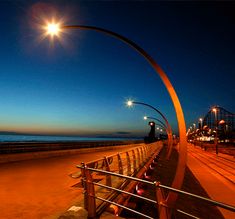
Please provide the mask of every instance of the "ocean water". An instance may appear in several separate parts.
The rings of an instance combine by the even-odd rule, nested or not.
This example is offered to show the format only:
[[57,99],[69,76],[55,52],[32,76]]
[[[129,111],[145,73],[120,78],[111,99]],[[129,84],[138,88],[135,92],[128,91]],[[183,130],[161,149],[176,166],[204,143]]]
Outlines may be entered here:
[[61,142],[80,141],[109,141],[128,140],[140,140],[140,138],[123,138],[99,137],[86,137],[68,136],[53,136],[35,135],[0,135],[0,142]]

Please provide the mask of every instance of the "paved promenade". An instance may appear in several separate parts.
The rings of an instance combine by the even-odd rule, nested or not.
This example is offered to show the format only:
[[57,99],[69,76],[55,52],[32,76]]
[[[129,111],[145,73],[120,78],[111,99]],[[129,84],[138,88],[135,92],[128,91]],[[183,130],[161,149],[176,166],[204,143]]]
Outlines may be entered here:
[[66,155],[58,157],[45,158],[8,163],[0,164],[0,218],[9,219],[17,218],[22,219],[53,219],[57,218],[77,201],[79,194],[79,190],[71,186],[78,181],[69,177],[69,174],[73,173],[78,170],[75,166],[83,161],[87,162],[92,160],[101,158],[119,152],[129,150],[140,145],[141,144],[135,145],[119,146],[112,149],[97,151],[88,153],[72,155]]
[[[233,156],[226,155],[219,153],[217,157],[215,153],[205,151],[198,147],[194,146],[190,144],[188,146],[188,166],[200,183],[201,185],[212,199],[218,201],[235,206],[235,160]],[[235,213],[221,208],[218,208],[226,219],[231,219],[235,218]]]

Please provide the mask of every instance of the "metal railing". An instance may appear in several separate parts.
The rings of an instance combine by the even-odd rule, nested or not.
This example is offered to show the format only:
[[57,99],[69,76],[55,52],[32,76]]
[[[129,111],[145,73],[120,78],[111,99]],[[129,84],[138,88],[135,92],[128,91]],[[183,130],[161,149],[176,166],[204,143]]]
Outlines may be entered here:
[[[134,177],[141,178],[148,169],[153,162],[157,159],[159,154],[163,147],[163,142],[156,142],[151,144],[143,144],[138,147],[132,149],[121,153],[117,153],[88,163],[82,163],[82,166],[76,166],[81,169],[82,183],[84,190],[84,205],[85,209],[89,212],[89,217],[94,217],[94,215],[101,214],[107,207],[110,203],[109,202],[115,199],[118,199],[116,205],[118,206],[122,203],[126,203],[131,196],[130,195],[135,186],[136,186],[137,182],[131,182],[131,178],[127,177]],[[91,202],[91,196],[88,195],[91,187],[91,182],[93,186],[92,191],[96,195]],[[125,194],[125,196],[119,197],[120,191],[125,191],[121,194]],[[125,177],[116,177],[118,176],[127,176]],[[107,199],[107,202],[102,201]],[[106,174],[111,173],[113,174]]]
[[[155,142],[157,143],[147,144],[140,144],[130,150],[124,152],[118,153],[113,154],[96,160],[92,160],[92,161],[86,163],[86,166],[96,169],[101,169],[126,175],[133,175],[151,158],[156,150],[159,152],[163,146],[163,142]],[[74,178],[78,178],[82,176],[81,172],[75,172],[69,175]],[[106,181],[107,185],[111,185],[109,181],[110,181],[109,176],[107,176]]]
[[[106,203],[114,205],[120,208],[120,209],[124,209],[136,214],[140,215],[146,218],[154,219],[154,218],[135,210],[113,201],[112,199],[106,199],[102,197],[96,195],[95,190],[95,186],[101,187],[119,194],[125,194],[129,196],[129,197],[133,197],[141,199],[155,204],[159,207],[163,207],[166,210],[170,210],[172,209],[180,213],[188,216],[192,218],[199,218],[191,214],[183,211],[179,209],[175,209],[165,205],[163,200],[158,199],[159,195],[157,193],[162,189],[166,189],[173,192],[184,195],[192,197],[211,204],[212,205],[226,209],[235,212],[235,207],[227,204],[210,199],[181,190],[175,189],[171,187],[163,185],[158,182],[152,182],[141,179],[134,177],[120,174],[98,169],[90,168],[83,164],[76,166],[81,169],[83,172],[84,193],[87,200],[87,209],[89,218],[97,218],[96,205],[96,199]],[[125,179],[129,181],[135,181],[135,182],[153,186],[153,188],[156,192],[156,200],[149,199],[145,197],[128,192],[123,189],[119,189],[94,182],[92,178],[91,172],[95,172],[109,175]],[[118,214],[116,211],[116,215]]]
[[[142,179],[144,175],[156,162],[159,157],[159,153],[163,147],[163,142],[158,142],[147,145],[143,145],[127,151],[109,156],[87,163],[83,163],[77,166],[81,171],[81,180],[84,191],[84,208],[87,210],[89,218],[95,218],[103,212],[110,205],[119,207],[116,209],[112,209],[117,216],[123,209],[146,218],[153,218],[150,216],[142,213],[128,207],[126,205],[131,197],[134,197],[153,204],[156,204],[161,219],[164,219],[168,217],[170,211],[175,211],[193,218],[198,218],[198,217],[171,206],[166,205],[163,193],[163,189],[187,196],[189,196],[222,208],[235,212],[235,207],[200,196],[184,191],[160,184],[159,182],[152,182]],[[138,183],[153,186],[153,191],[155,194],[155,199],[151,199],[132,193]]]

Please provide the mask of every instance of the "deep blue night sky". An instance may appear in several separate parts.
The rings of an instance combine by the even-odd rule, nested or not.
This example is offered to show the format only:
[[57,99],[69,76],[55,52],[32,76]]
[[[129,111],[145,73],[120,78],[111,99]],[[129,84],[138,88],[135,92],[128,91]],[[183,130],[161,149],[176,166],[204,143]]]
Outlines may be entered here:
[[36,27],[43,11],[51,19],[50,11],[58,18],[64,17],[67,25],[74,24],[97,26],[111,30],[129,38],[146,50],[166,72],[175,88],[183,108],[187,126],[189,126],[207,113],[212,106],[217,105],[223,107],[229,111],[234,113],[235,79],[235,67],[234,63],[235,55],[235,2],[192,2],[104,1],[0,1],[0,25],[1,29],[0,42],[0,90],[1,96],[0,119],[0,131],[11,131],[37,133],[90,135],[112,135],[117,136],[126,132],[126,136],[145,136],[149,130],[147,122],[142,119],[144,115],[160,118],[155,112],[142,106],[136,106],[131,109],[126,108],[125,101],[129,98],[156,106],[167,118],[177,133],[177,125],[174,110],[169,96],[160,78],[149,65],[144,58],[125,44],[111,37],[92,31],[71,30],[65,34],[62,44],[57,40],[52,44],[48,39],[38,40],[40,32]]

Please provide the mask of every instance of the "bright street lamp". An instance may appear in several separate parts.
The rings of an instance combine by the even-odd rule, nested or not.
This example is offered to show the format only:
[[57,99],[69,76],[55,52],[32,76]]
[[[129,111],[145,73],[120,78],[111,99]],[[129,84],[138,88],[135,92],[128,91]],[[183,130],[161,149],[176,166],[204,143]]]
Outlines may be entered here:
[[59,24],[54,23],[50,23],[46,26],[47,32],[47,34],[53,36],[58,36],[58,35],[60,31],[60,29]]
[[132,107],[133,105],[133,101],[129,100],[126,102],[126,104],[128,107]]
[[[97,27],[93,26],[77,25],[68,25],[64,26],[59,26],[60,31],[67,29],[75,29],[92,30],[104,33],[113,37],[117,38],[125,43],[134,49],[144,57],[149,63],[162,80],[170,96],[174,106],[177,118],[180,139],[179,146],[179,157],[176,170],[175,176],[172,185],[173,188],[180,189],[182,185],[184,177],[185,172],[187,152],[186,129],[184,116],[182,108],[180,102],[173,86],[168,78],[166,74],[163,70],[149,54],[143,49],[132,41],[125,37],[112,31]],[[169,192],[164,204],[170,206],[174,205],[178,195],[173,192]],[[162,210],[159,215],[163,214]],[[170,216],[169,210],[168,212],[169,216]]]

